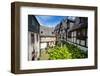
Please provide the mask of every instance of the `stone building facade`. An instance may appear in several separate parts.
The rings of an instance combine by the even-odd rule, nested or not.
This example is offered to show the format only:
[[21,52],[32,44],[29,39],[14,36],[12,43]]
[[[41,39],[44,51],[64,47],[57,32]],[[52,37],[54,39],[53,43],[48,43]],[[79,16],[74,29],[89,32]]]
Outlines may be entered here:
[[39,36],[40,25],[34,15],[28,15],[28,60],[37,60],[39,58],[40,50],[40,46],[39,48],[40,44],[40,34]]
[[54,32],[54,28],[43,26],[41,24],[40,29],[40,50],[45,50],[46,48],[55,46],[56,38]]
[[70,18],[72,17],[67,17],[66,19],[62,20],[60,24],[58,24],[55,28],[55,34],[58,42],[59,41],[64,41],[75,45],[81,48],[82,50],[87,51],[88,49],[88,31],[87,33],[88,29],[88,18],[86,17],[74,17]]

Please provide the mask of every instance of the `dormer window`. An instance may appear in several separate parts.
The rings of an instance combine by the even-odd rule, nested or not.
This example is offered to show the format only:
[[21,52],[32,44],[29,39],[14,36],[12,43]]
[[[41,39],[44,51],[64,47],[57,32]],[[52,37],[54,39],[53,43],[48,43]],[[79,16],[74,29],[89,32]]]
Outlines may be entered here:
[[40,32],[43,33],[43,31]]

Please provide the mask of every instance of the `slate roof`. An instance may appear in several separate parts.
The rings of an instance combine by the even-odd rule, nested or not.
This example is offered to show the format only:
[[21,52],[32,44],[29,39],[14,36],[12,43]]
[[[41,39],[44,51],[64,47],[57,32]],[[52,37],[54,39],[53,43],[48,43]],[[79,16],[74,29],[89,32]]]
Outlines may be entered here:
[[54,28],[50,27],[48,27],[40,25],[40,36],[55,36],[54,32]]
[[32,32],[39,33],[39,29],[40,25],[37,20],[35,16],[33,15],[28,15],[28,31]]
[[87,25],[83,23],[79,23],[81,24],[75,25],[71,28],[67,31],[73,31],[79,29],[88,27],[87,26]]
[[[74,26],[72,26],[69,30],[69,31],[73,31],[79,29],[88,27],[87,18],[83,17],[84,18],[80,17],[82,20],[83,18],[83,22],[78,22],[78,20],[76,20],[74,24]],[[78,17],[76,18],[78,19]],[[80,20],[80,19],[79,18],[79,20]]]
[[[69,28],[67,29],[69,31],[73,31],[79,29],[88,27],[87,24],[88,26],[87,19],[86,17],[76,17],[73,19],[70,18],[66,19],[66,23],[65,25],[63,21],[55,27],[55,31],[58,30],[60,31],[60,29],[64,28],[64,29]],[[70,26],[69,22],[70,23],[73,23],[74,25],[72,27],[68,28],[69,25]],[[81,18],[81,23],[80,21]],[[67,25],[66,26],[66,24],[67,24]]]

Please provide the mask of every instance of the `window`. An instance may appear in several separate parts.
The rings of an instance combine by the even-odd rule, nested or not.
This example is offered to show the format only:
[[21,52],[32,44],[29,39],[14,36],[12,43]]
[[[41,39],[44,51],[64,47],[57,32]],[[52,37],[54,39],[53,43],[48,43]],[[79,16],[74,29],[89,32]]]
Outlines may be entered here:
[[66,23],[67,25],[67,29],[71,28],[70,27],[70,21],[68,19]]
[[37,43],[39,39],[39,37],[37,33]]
[[35,39],[34,41],[34,34],[31,34],[31,43],[34,43]]
[[80,39],[81,31],[79,30],[77,30],[77,39]]
[[71,38],[71,32],[68,32],[68,38]]
[[61,38],[64,39],[64,36]]
[[41,31],[41,35],[43,32],[44,31]]
[[85,29],[81,29],[77,30],[77,39],[85,40],[87,36],[86,27]]

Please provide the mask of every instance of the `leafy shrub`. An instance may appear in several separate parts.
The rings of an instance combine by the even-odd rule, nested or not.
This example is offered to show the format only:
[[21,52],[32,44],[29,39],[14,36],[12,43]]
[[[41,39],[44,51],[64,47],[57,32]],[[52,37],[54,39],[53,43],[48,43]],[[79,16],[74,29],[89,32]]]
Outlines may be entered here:
[[82,50],[78,47],[72,44],[67,43],[65,44],[67,48],[68,48],[70,53],[72,54],[72,58],[74,59],[81,58],[87,58],[88,54],[86,51]]
[[57,47],[51,48],[49,49],[48,52],[51,60],[58,59],[71,59],[72,57],[71,53],[70,53],[66,50],[69,50],[65,47],[61,47],[55,46]]
[[86,52],[82,50],[76,46],[72,44],[67,43],[63,43],[63,46],[56,46],[52,48],[49,48],[48,50],[49,58],[50,60],[63,59],[76,59],[83,58],[87,58],[87,52]]

